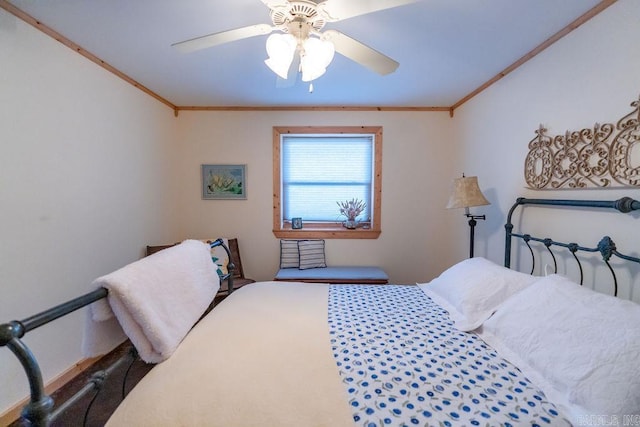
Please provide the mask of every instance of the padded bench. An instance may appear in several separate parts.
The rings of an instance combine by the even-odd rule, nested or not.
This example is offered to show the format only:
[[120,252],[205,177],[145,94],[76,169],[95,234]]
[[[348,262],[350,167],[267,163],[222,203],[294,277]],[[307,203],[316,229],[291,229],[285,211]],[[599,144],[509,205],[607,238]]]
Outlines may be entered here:
[[345,284],[388,284],[388,277],[384,270],[378,267],[364,266],[355,267],[345,266],[335,266],[337,267],[314,268],[301,270],[296,268],[284,268],[279,270],[274,279],[276,281],[292,281],[316,283]]

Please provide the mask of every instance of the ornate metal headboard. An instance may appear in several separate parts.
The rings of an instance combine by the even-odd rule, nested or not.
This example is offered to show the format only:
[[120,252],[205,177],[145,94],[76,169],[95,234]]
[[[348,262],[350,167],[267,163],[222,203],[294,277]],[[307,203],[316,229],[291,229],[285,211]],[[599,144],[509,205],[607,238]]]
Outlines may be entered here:
[[640,264],[640,258],[619,253],[614,242],[609,236],[604,236],[595,247],[582,246],[577,243],[568,243],[560,242],[547,238],[534,237],[529,234],[513,233],[512,215],[518,206],[531,205],[539,205],[595,208],[614,209],[623,213],[628,213],[640,209],[640,201],[627,197],[612,201],[600,200],[571,200],[518,198],[508,213],[506,224],[505,256],[504,265],[511,268],[512,239],[517,238],[523,240],[530,252],[533,260],[531,274],[535,269],[535,257],[534,252],[529,242],[540,242],[544,245],[553,259],[555,273],[558,269],[555,255],[551,248],[556,247],[566,248],[576,261],[580,274],[580,284],[583,284],[584,277],[582,264],[576,253],[580,251],[587,252],[599,252],[612,275],[614,286],[614,295],[618,294],[618,283],[616,274],[610,263],[610,258],[614,256],[624,260]]

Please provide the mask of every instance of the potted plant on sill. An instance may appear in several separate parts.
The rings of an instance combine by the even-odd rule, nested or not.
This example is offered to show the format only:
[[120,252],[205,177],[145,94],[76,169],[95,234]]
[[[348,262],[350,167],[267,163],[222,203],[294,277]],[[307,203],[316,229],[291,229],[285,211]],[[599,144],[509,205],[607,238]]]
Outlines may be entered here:
[[346,219],[342,225],[348,229],[356,229],[358,225],[357,217],[365,210],[366,204],[365,202],[354,197],[353,199],[340,202],[336,202],[340,209],[339,211],[342,216],[346,217]]

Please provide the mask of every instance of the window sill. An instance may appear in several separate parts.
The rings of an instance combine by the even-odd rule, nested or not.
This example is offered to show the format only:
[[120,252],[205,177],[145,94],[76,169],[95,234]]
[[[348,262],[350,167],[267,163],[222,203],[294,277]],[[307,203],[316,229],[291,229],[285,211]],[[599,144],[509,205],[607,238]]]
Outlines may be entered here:
[[286,224],[280,229],[273,229],[274,236],[281,239],[377,239],[382,231],[370,228],[345,229],[340,223],[322,224],[304,223],[303,229],[292,229],[290,224]]

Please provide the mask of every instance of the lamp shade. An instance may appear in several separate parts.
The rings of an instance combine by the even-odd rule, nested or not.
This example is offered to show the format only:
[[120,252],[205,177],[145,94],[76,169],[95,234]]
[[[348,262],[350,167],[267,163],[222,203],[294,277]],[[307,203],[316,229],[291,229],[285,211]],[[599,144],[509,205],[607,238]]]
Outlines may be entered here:
[[271,70],[283,79],[287,79],[289,70],[296,50],[297,43],[294,37],[289,34],[273,34],[268,37],[266,44],[266,49],[269,56],[265,63]]
[[302,81],[306,82],[311,81],[321,76],[326,72],[326,68],[331,62],[334,56],[335,50],[334,45],[329,41],[310,37],[303,43],[304,54],[301,58]]
[[449,209],[474,207],[475,206],[490,205],[489,201],[483,195],[478,185],[478,181],[476,176],[470,177],[463,177],[454,180],[451,195],[446,208]]

